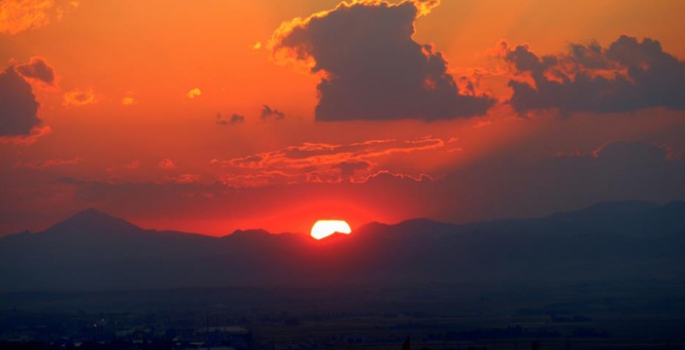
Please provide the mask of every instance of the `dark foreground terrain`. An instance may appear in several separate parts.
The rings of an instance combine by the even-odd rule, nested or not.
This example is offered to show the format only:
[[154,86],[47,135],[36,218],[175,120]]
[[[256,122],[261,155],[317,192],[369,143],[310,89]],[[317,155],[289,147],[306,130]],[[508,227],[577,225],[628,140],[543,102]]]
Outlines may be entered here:
[[312,349],[316,348],[399,349],[409,335],[414,349],[533,349],[536,343],[539,349],[685,349],[685,288],[662,283],[609,285],[600,281],[580,285],[487,287],[457,286],[420,286],[391,289],[226,289],[70,293],[16,293],[3,295],[0,304],[0,348],[20,348],[21,343],[26,348],[147,349],[231,348],[242,349]]
[[685,349],[685,203],[677,202],[662,206],[641,202],[604,203],[576,212],[562,213],[539,219],[510,220],[464,225],[445,224],[420,219],[394,225],[370,224],[356,229],[351,236],[338,235],[318,242],[302,234],[271,235],[263,231],[241,231],[219,238],[176,232],[145,230],[100,212],[89,209],[40,233],[22,233],[0,238],[0,349],[312,349],[317,348],[400,349],[409,336],[413,349]]

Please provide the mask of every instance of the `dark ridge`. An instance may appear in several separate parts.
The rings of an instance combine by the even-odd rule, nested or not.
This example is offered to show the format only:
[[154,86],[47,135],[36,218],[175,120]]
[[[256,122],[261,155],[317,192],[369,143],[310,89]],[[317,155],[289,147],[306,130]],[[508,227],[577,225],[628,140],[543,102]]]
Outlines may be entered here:
[[114,217],[106,213],[93,208],[89,208],[75,214],[69,218],[48,228],[44,233],[85,233],[89,231],[110,232],[122,232],[120,233],[139,231],[143,231],[141,228],[122,219]]
[[258,236],[262,237],[267,236],[272,234],[264,229],[255,229],[241,230],[239,229],[230,234],[221,237],[219,238],[226,239],[241,239],[249,237],[254,237]]
[[628,201],[613,201],[598,203],[579,211],[584,212],[605,212],[629,214],[636,213],[644,213],[658,209],[660,206],[654,203],[643,201],[630,200]]
[[447,224],[425,219],[408,220],[394,225],[371,223],[356,228],[351,235],[340,234],[318,241],[304,234],[270,234],[264,230],[239,230],[221,239],[176,232],[146,230],[94,209],[83,211],[45,231],[34,234],[18,234],[0,239],[0,290],[99,290],[173,288],[275,286],[300,288],[327,285],[366,285],[383,287],[389,285],[413,285],[427,283],[467,284],[510,283],[574,284],[597,280],[618,279],[641,281],[663,278],[682,284],[682,272],[685,267],[685,234],[685,203],[680,201],[661,206],[640,202],[605,203],[576,212],[558,214],[545,218],[508,220],[460,225]]

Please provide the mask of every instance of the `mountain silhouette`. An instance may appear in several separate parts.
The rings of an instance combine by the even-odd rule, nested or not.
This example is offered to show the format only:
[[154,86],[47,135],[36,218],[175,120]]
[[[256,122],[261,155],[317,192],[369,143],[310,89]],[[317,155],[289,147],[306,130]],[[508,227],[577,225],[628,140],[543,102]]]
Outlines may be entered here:
[[85,210],[41,232],[10,235],[0,239],[0,290],[9,291],[31,290],[105,290],[171,288],[276,286],[299,287],[358,285],[397,286],[436,283],[460,285],[577,283],[594,280],[648,281],[656,279],[683,282],[682,272],[685,267],[685,202],[675,202],[662,206],[650,203],[630,201],[601,203],[579,211],[554,214],[545,218],[506,220],[459,225],[416,219],[393,225],[372,223],[359,227],[350,235],[337,234],[320,241],[303,234],[271,234],[263,230],[237,231],[230,235],[218,237],[171,231],[145,230],[123,220],[93,209]]
[[71,217],[50,227],[44,231],[37,234],[44,237],[59,238],[64,240],[83,241],[96,241],[110,239],[120,239],[130,236],[134,236],[140,233],[140,228],[122,219],[110,216],[110,215],[92,208],[90,208],[77,213]]

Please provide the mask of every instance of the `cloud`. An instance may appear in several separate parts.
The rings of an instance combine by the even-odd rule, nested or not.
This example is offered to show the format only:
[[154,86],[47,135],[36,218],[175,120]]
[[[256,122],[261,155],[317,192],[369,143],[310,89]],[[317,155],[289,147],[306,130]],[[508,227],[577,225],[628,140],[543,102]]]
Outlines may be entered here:
[[119,178],[123,177],[118,172],[122,171],[129,172],[129,173],[140,168],[141,164],[140,160],[135,160],[128,163],[126,163],[122,165],[118,165],[107,168],[107,172],[112,173],[109,179],[114,178]]
[[180,184],[189,184],[196,183],[200,182],[201,178],[201,175],[197,174],[183,174],[179,176],[172,178],[171,181]]
[[32,144],[36,142],[40,138],[53,132],[50,126],[43,126],[41,127],[34,127],[31,131],[29,135],[25,136],[0,136],[0,144],[10,144],[14,145],[27,146]]
[[418,16],[424,16],[429,14],[432,9],[436,7],[440,4],[441,0],[414,0],[414,5],[417,9],[418,13]]
[[525,114],[533,110],[554,108],[565,114],[576,112],[608,113],[633,111],[653,107],[662,107],[675,110],[685,110],[685,62],[664,51],[658,41],[646,38],[640,42],[635,37],[622,36],[605,49],[595,42],[587,45],[572,43],[567,53],[554,56],[550,55],[538,57],[528,46],[522,45],[506,49],[505,60],[512,64],[519,75],[519,79],[512,79],[508,84],[513,90],[513,95],[509,102],[519,114]]
[[41,120],[37,116],[38,109],[40,105],[37,101],[32,89],[31,85],[18,74],[12,66],[0,73],[0,137],[27,136],[31,135],[33,129],[41,124]]
[[69,159],[51,159],[43,161],[25,162],[17,162],[15,165],[16,168],[24,168],[35,169],[40,170],[58,166],[64,166],[75,165],[80,163],[84,161],[84,159],[80,157],[76,157]]
[[434,138],[423,138],[414,140],[373,140],[357,143],[339,145],[324,143],[305,143],[301,145],[288,147],[275,151],[260,153],[227,160],[214,160],[210,163],[228,168],[231,172],[224,177],[224,183],[236,186],[259,186],[268,184],[314,182],[336,183],[342,181],[363,182],[378,172],[388,170],[381,168],[375,161],[383,157],[399,154],[406,154],[443,148],[446,143],[440,139]]
[[685,198],[685,160],[671,155],[667,146],[644,141],[628,140],[624,141],[610,141],[593,149],[545,158],[533,162],[513,153],[501,154],[482,162],[467,166],[444,177],[438,185],[440,190],[432,194],[430,198],[442,204],[435,209],[443,213],[436,216],[452,220],[469,221],[524,217],[539,217],[562,211],[575,210],[605,201],[640,200],[663,203]]
[[225,119],[223,115],[219,113],[217,113],[217,119],[216,124],[224,126],[229,125],[233,125],[242,123],[245,121],[245,117],[241,115],[237,114],[232,114],[230,118],[231,119]]
[[95,103],[96,99],[94,92],[92,90],[88,90],[74,89],[74,90],[66,92],[63,99],[63,106],[70,106],[79,107]]
[[16,65],[15,70],[25,78],[34,80],[48,86],[55,87],[57,84],[57,76],[53,67],[48,64],[44,58],[40,57],[32,57],[28,63]]
[[188,90],[187,96],[188,98],[193,99],[201,96],[202,94],[201,90],[198,88],[194,88],[189,91]]
[[492,125],[492,121],[486,120],[488,121],[480,121],[476,123],[473,127],[474,129],[478,129],[486,127]]
[[276,120],[281,120],[285,118],[285,113],[277,109],[273,109],[271,108],[267,105],[263,105],[263,107],[261,113],[261,118],[264,122],[265,121],[272,118]]
[[[535,180],[531,179],[529,186],[536,189],[541,200],[552,202],[559,201],[550,196],[566,198],[570,203],[576,202],[580,206],[608,200],[622,200],[637,199],[658,202],[668,201],[685,196],[685,161],[681,158],[672,157],[667,146],[641,141],[611,141],[589,152],[559,157],[555,160],[541,165]],[[532,186],[532,181],[536,181],[538,185]],[[543,193],[546,188],[551,193]],[[531,207],[537,204],[531,203]]]
[[245,119],[245,117],[241,115],[235,114],[234,113],[231,117],[230,122],[232,124],[243,123]]
[[176,165],[175,164],[172,160],[167,158],[168,159],[164,159],[158,163],[158,167],[161,169],[168,170],[176,169]]
[[138,169],[140,166],[140,162],[139,160],[135,160],[130,163],[124,164],[122,167],[123,169],[132,170]]
[[344,177],[352,177],[355,173],[367,171],[375,165],[367,161],[345,161],[333,166],[334,169],[340,170],[340,175]]
[[494,99],[484,95],[461,95],[453,78],[447,71],[447,63],[441,54],[431,46],[418,43],[413,40],[415,19],[421,15],[425,15],[434,7],[438,5],[438,1],[405,0],[393,5],[385,1],[360,1],[349,4],[344,2],[334,9],[315,14],[305,19],[297,18],[284,24],[275,32],[269,45],[276,60],[281,62],[294,61],[307,65],[311,72],[322,77],[318,86],[319,100],[315,112],[316,119],[322,121],[414,119],[433,120],[475,116],[485,114],[494,103]]
[[622,141],[616,142],[608,142],[594,150],[589,154],[595,158],[600,158],[605,157],[617,161],[624,162],[628,161],[643,166],[647,166],[654,162],[661,162],[669,160],[670,156],[669,148],[665,146],[656,144],[637,141],[630,142]]
[[32,29],[36,29],[54,22],[59,22],[65,13],[78,7],[81,1],[72,0],[2,0],[0,3],[0,33],[15,34]]

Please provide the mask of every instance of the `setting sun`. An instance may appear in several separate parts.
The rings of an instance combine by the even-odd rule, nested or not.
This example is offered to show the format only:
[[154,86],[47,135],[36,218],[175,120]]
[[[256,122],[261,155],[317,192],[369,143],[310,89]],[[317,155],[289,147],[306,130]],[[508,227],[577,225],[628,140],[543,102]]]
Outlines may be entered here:
[[318,220],[313,226],[311,232],[312,237],[318,240],[325,238],[335,233],[349,234],[351,233],[351,229],[348,223],[342,220]]

